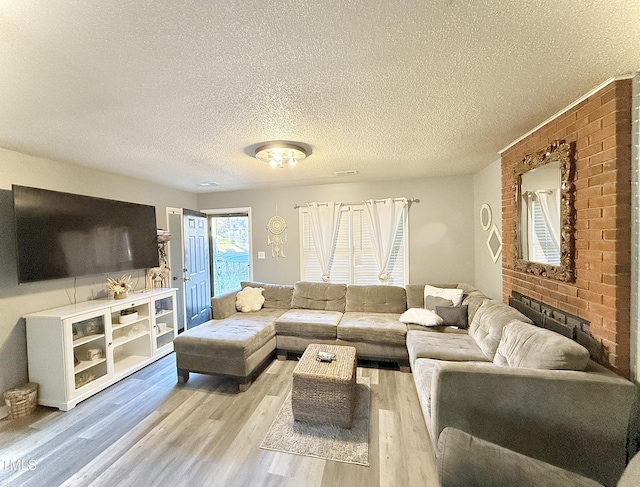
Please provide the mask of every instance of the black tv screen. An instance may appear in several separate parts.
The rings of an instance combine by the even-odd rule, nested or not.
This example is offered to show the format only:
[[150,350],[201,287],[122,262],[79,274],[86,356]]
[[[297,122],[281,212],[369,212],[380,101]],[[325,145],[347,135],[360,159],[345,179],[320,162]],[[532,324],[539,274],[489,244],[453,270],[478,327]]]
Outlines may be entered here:
[[155,207],[151,206],[21,186],[12,185],[15,216],[18,265],[18,279],[20,283],[110,273],[158,266],[158,255]]

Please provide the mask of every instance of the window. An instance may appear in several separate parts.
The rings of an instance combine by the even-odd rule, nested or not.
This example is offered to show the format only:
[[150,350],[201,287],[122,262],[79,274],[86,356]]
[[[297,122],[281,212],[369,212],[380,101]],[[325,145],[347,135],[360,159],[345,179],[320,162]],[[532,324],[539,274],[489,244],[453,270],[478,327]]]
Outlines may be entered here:
[[229,212],[210,215],[211,241],[211,258],[212,288],[214,296],[236,289],[240,289],[240,282],[251,280],[250,243],[250,224],[248,211],[240,211],[233,213]]
[[[332,283],[358,284],[362,285],[379,284],[377,263],[372,245],[363,205],[350,205],[341,207],[335,250],[330,265],[330,277]],[[316,252],[310,226],[309,216],[306,208],[300,208],[301,250],[301,280],[320,282],[322,274]],[[389,278],[388,285],[404,286],[407,281],[407,268],[408,245],[406,237],[407,219],[407,209],[405,208],[397,231],[388,269]]]
[[533,260],[537,262],[544,262],[553,265],[560,265],[560,257],[559,250],[551,234],[540,204],[536,199],[532,199],[530,203],[531,209],[531,219],[532,223],[531,230],[531,245],[533,256]]

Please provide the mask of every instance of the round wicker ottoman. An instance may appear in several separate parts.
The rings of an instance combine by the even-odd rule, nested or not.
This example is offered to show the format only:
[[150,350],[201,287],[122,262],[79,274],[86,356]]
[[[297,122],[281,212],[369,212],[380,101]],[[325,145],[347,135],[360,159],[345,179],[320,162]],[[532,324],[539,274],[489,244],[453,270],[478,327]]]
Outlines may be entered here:
[[[345,428],[352,426],[356,392],[356,348],[347,346],[310,344],[306,349],[293,372],[292,400],[292,410],[295,420],[316,423],[330,424]],[[337,358],[332,362],[321,362],[315,359],[319,351],[334,353]]]

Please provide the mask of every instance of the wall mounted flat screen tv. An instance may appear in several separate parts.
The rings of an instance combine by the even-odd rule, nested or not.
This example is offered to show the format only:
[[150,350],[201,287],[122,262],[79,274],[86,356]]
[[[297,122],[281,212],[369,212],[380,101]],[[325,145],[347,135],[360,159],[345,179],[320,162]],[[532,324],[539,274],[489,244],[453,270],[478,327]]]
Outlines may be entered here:
[[155,207],[151,206],[21,186],[12,185],[15,217],[18,266],[18,281],[22,283],[63,278],[103,274],[158,266],[158,252]]

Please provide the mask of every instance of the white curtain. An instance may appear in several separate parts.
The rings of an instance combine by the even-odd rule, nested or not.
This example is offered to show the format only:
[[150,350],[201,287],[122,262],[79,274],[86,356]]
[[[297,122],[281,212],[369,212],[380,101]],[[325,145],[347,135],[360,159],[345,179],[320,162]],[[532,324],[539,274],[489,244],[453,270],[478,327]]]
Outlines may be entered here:
[[311,231],[322,272],[322,280],[326,282],[330,281],[329,272],[329,267],[335,246],[336,237],[340,215],[341,202],[313,203],[307,203]]
[[378,278],[380,282],[387,283],[389,277],[387,270],[395,238],[401,218],[403,214],[403,210],[407,203],[407,198],[388,198],[383,200],[368,200],[364,202],[365,211],[375,256],[378,266]]
[[557,191],[553,190],[548,190],[544,191],[535,191],[546,225],[555,247],[559,252],[560,246],[560,237],[559,233],[560,229],[560,204]]

